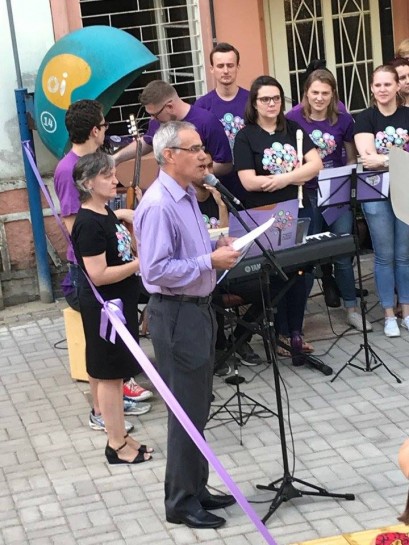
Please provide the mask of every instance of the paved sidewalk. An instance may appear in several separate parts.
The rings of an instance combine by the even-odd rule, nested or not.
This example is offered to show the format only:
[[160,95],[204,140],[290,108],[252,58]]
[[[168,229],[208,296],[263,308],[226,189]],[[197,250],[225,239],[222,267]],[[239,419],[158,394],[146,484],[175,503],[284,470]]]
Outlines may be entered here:
[[[164,519],[163,490],[166,438],[166,409],[157,395],[154,400],[152,411],[142,417],[126,417],[135,423],[137,438],[155,446],[154,461],[133,467],[109,466],[104,458],[105,434],[88,428],[88,384],[75,382],[70,378],[62,314],[63,302],[52,305],[31,304],[0,312],[0,545],[65,545],[80,544],[141,545],[148,544],[261,545],[265,542],[237,505],[227,509],[227,526],[217,531],[200,531],[166,523]],[[381,313],[373,293],[373,282],[370,277],[365,286],[370,290],[369,308],[375,331],[369,335],[370,344],[387,365],[403,379],[399,385],[383,366],[370,373],[348,367],[333,384],[329,377],[309,368],[294,368],[287,359],[280,360],[280,370],[288,395],[295,452],[295,476],[337,493],[355,493],[356,501],[303,497],[281,505],[266,523],[278,544],[283,545],[394,524],[406,501],[407,485],[396,464],[398,447],[407,436],[409,359],[409,333],[404,329],[399,339],[385,339],[382,330]],[[207,439],[225,467],[262,517],[267,513],[274,493],[256,490],[256,484],[267,484],[281,476],[283,469],[277,419],[252,416],[242,429],[224,413],[222,418],[209,422]],[[351,331],[336,342],[330,329],[322,296],[315,296],[309,301],[305,331],[307,339],[313,341],[318,355],[337,371],[359,347],[363,337]],[[254,369],[239,368],[248,382],[242,385],[243,392],[275,411],[276,407],[272,368],[264,365]],[[216,406],[228,399],[235,390],[220,378],[215,378]],[[330,310],[334,329],[338,334],[345,330],[342,309]],[[371,259],[364,257],[364,271],[370,276]],[[152,356],[150,341],[142,340],[142,347]],[[212,472],[211,484],[226,490]],[[293,464],[291,440],[287,432],[291,469]],[[259,339],[253,346],[262,354],[263,345]],[[283,391],[287,424],[287,401]],[[149,387],[149,379],[140,380]]]

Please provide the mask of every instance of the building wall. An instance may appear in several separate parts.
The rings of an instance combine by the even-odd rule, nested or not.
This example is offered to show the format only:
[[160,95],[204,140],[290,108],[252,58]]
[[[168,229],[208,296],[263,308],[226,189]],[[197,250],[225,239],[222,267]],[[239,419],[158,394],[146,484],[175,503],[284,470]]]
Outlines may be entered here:
[[394,43],[395,49],[403,39],[409,38],[409,4],[408,0],[392,0],[392,12],[394,32]]
[[[238,78],[238,82],[242,87],[249,88],[251,83],[257,76],[268,73],[268,65],[266,45],[263,5],[263,0],[213,0],[215,24],[215,34],[216,42],[229,42],[239,50],[241,58],[240,63],[241,67]],[[209,0],[201,2],[202,26],[206,68],[208,68],[210,50],[213,46],[211,32],[209,9]],[[213,88],[213,82],[209,71],[208,76],[208,89]]]
[[[24,175],[19,136],[14,91],[18,86],[7,11],[6,2],[2,1],[0,5],[0,49],[2,53],[1,67],[2,83],[0,90],[0,181],[24,177]],[[23,85],[30,92],[34,92],[35,80],[38,67],[47,50],[53,45],[54,41],[53,31],[49,0],[11,0],[14,21],[17,45]],[[53,156],[47,151],[40,141],[37,146],[37,153],[40,166],[43,171],[51,171],[55,163]]]

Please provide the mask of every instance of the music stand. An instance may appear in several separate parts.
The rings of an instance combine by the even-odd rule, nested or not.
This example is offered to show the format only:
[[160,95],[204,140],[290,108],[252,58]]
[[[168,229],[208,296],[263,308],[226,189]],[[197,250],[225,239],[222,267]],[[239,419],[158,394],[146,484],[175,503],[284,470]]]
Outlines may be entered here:
[[[348,165],[344,167],[336,168],[321,171],[319,179],[319,192],[318,205],[327,207],[326,211],[335,206],[350,205],[353,217],[353,230],[360,297],[360,308],[363,326],[363,341],[358,349],[338,371],[330,382],[334,382],[344,369],[349,366],[365,372],[372,372],[381,366],[385,368],[389,374],[395,378],[397,382],[401,384],[401,379],[393,372],[389,368],[371,346],[368,340],[368,335],[366,319],[366,302],[363,290],[362,274],[357,219],[357,211],[358,203],[387,199],[389,187],[389,176],[388,172],[370,171],[357,171],[357,165]],[[365,367],[352,362],[364,351],[365,361]],[[332,213],[332,222],[336,219]],[[325,210],[323,216],[325,217]]]

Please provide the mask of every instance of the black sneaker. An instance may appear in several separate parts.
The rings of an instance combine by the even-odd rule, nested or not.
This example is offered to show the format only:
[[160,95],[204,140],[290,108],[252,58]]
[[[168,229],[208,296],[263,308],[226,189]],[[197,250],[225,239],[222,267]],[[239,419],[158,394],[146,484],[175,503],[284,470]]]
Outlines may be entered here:
[[248,342],[241,344],[240,348],[236,349],[236,354],[240,359],[243,365],[248,366],[255,366],[260,365],[263,361],[261,357],[256,353]]

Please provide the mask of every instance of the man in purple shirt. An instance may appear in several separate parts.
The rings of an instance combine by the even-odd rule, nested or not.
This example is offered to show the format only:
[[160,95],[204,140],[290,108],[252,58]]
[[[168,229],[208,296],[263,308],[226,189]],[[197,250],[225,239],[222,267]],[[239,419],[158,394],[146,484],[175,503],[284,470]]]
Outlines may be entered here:
[[[146,192],[135,213],[134,224],[142,278],[145,286],[151,295],[148,305],[148,315],[151,339],[154,347],[158,371],[199,432],[203,434],[209,413],[212,385],[216,325],[211,303],[211,295],[216,283],[215,269],[231,269],[240,254],[231,248],[229,236],[219,241],[213,251],[208,233],[199,209],[192,182],[202,180],[206,172],[206,157],[200,136],[191,123],[173,121],[160,126],[153,139],[153,146],[155,157],[160,166],[159,176]],[[218,528],[226,521],[222,518],[208,511],[234,504],[234,497],[226,495],[211,495],[206,487],[208,479],[208,464],[170,409],[168,415],[168,446],[165,482],[165,505],[167,521],[195,528]]]
[[[148,84],[139,97],[141,103],[145,108],[146,112],[151,118],[147,131],[142,139],[142,156],[152,151],[152,139],[161,124],[176,120],[190,122],[195,126],[204,144],[213,157],[215,175],[219,176],[229,173],[232,168],[232,156],[228,140],[221,125],[216,117],[212,113],[191,105],[181,99],[174,87],[162,80],[154,80]],[[117,164],[135,157],[136,151],[136,141],[115,153],[115,160]]]
[[[215,83],[215,89],[196,100],[195,105],[211,112],[218,118],[222,125],[231,147],[233,149],[235,137],[237,133],[244,125],[244,114],[249,92],[249,91],[237,85],[236,81],[240,65],[240,55],[238,50],[230,44],[222,42],[216,45],[212,50],[210,54],[210,69],[214,77]],[[236,172],[233,171],[222,177],[223,184],[235,195],[239,198],[245,193]]]

